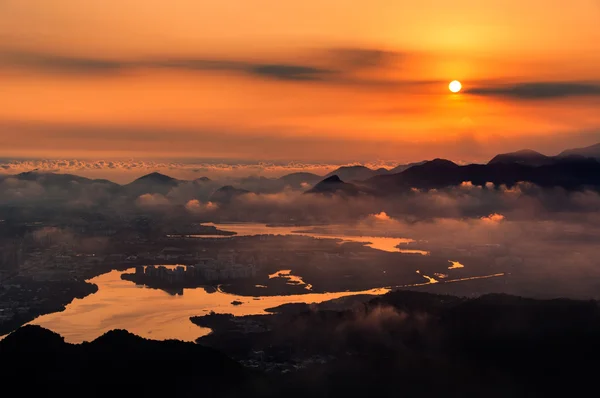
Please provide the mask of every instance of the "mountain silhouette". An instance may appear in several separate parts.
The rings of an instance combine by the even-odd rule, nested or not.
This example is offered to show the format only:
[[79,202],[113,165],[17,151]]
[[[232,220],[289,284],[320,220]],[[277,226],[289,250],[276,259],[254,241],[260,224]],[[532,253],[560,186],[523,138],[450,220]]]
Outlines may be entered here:
[[412,188],[423,189],[436,189],[459,185],[463,182],[470,182],[475,185],[484,186],[488,182],[498,185],[512,186],[519,182],[529,182],[544,187],[559,187],[569,190],[578,190],[586,188],[600,189],[600,162],[590,158],[581,158],[568,158],[538,167],[516,163],[494,163],[485,165],[475,164],[460,166],[450,161],[442,159],[436,159],[418,166],[414,166],[401,173],[390,175],[374,177],[364,182],[375,194],[384,195],[408,191]]
[[598,143],[587,147],[570,149],[563,151],[557,156],[562,158],[575,155],[580,156],[592,158],[600,160],[600,143]]
[[158,194],[165,195],[169,193],[172,189],[178,185],[180,181],[172,177],[156,172],[154,172],[143,176],[124,186],[125,192],[130,196],[136,197],[145,194]]
[[548,165],[559,162],[568,161],[581,161],[587,158],[592,158],[600,161],[600,143],[586,147],[580,148],[568,149],[555,156],[549,156],[530,149],[525,149],[514,152],[496,155],[495,157],[488,162],[488,164],[505,163],[516,163],[531,166],[539,166]]
[[24,172],[11,177],[21,181],[30,181],[38,183],[43,186],[47,187],[52,186],[67,189],[72,188],[74,184],[80,184],[84,185],[95,184],[105,184],[117,187],[119,185],[117,184],[105,179],[92,179],[71,174],[62,174],[51,172],[43,172],[35,170],[33,171]]
[[531,166],[539,166],[551,164],[555,162],[553,158],[532,150],[524,149],[516,152],[501,154],[497,155],[488,162],[488,164],[509,163],[514,163],[526,165]]
[[360,194],[360,189],[356,185],[342,181],[339,176],[333,175],[323,180],[317,184],[311,189],[305,193],[312,194],[317,194],[334,195],[332,194],[354,196]]
[[169,176],[162,174],[158,172],[155,172],[148,174],[138,178],[128,185],[137,184],[161,184],[173,186],[177,185],[178,180]]
[[[148,340],[123,330],[112,330],[92,341],[79,344],[67,344],[60,335],[38,326],[26,325],[0,341],[0,355],[3,360],[3,376],[13,378],[20,374],[36,374],[36,385],[30,388],[35,391],[51,391],[61,396],[79,396],[83,395],[102,396],[120,390],[125,385],[128,390],[150,396],[156,396],[156,383],[142,375],[150,369],[164,380],[164,386],[169,385],[168,392],[184,396],[198,395],[225,396],[242,396],[246,391],[238,392],[254,373],[215,350],[198,344],[173,340],[162,341]],[[93,392],[84,393],[86,386],[95,386]],[[174,366],[174,362],[187,365],[182,367]],[[227,383],[228,378],[236,383]],[[149,367],[144,370],[142,364]]]
[[411,167],[421,165],[427,162],[428,161],[422,161],[418,162],[415,162],[407,164],[401,164],[389,170],[388,174],[396,174],[404,171]]
[[6,184],[9,179],[39,184],[43,189],[31,196],[32,200],[42,199],[56,202],[80,193],[91,194],[109,200],[111,196],[120,195],[134,199],[144,194],[155,194],[168,195],[176,187],[179,195],[184,194],[189,197],[226,203],[236,196],[250,192],[261,193],[276,193],[288,188],[306,190],[306,184],[314,186],[306,193],[339,193],[349,195],[360,193],[384,195],[407,191],[412,188],[431,189],[458,185],[466,181],[482,186],[488,182],[510,186],[520,182],[529,182],[545,187],[560,187],[570,190],[589,188],[600,189],[599,165],[600,157],[600,143],[582,148],[568,149],[555,156],[550,156],[528,149],[496,155],[486,164],[457,165],[449,160],[441,159],[399,165],[390,170],[382,168],[374,170],[364,166],[343,166],[323,177],[307,172],[291,173],[278,178],[268,178],[261,175],[234,179],[237,188],[227,185],[212,192],[223,183],[202,177],[192,180],[180,180],[158,172],[149,173],[123,186],[104,179],[92,179],[75,175],[34,170],[12,175],[0,175],[0,183]]
[[304,172],[295,172],[297,173],[286,174],[278,179],[285,184],[290,186],[293,188],[301,188],[303,183],[306,183],[312,185],[320,181],[323,177],[312,173]]
[[375,176],[384,174],[388,174],[388,169],[382,168],[375,170],[369,168],[365,166],[356,165],[354,166],[343,166],[329,173],[324,177],[338,176],[341,180],[348,181],[362,181],[371,178]]

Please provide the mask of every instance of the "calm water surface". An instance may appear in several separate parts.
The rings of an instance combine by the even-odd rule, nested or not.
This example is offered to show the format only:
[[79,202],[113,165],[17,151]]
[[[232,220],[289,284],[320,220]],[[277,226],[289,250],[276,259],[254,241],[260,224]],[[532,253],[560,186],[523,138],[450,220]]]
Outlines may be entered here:
[[[197,326],[190,322],[189,317],[205,315],[210,311],[218,313],[230,313],[236,316],[266,314],[265,309],[289,303],[317,303],[346,296],[361,294],[383,295],[390,289],[373,289],[368,291],[294,295],[286,296],[251,297],[234,295],[221,292],[207,293],[203,288],[185,289],[183,295],[171,295],[161,290],[139,286],[119,278],[123,272],[112,271],[88,281],[99,286],[98,292],[81,299],[76,299],[66,307],[65,311],[40,316],[30,323],[55,331],[64,337],[66,341],[76,343],[92,340],[113,329],[125,329],[142,337],[159,340],[172,339],[191,341],[209,333],[210,329]],[[234,300],[244,303],[236,306],[231,304]],[[124,272],[133,272],[132,268]]]
[[[223,224],[205,223],[206,226],[213,226],[221,230],[227,231],[236,232],[237,236],[248,236],[272,234],[273,235],[290,235],[305,236],[322,239],[338,239],[344,242],[354,242],[363,243],[367,246],[376,249],[389,252],[397,252],[413,254],[429,255],[428,251],[413,249],[408,249],[397,247],[403,245],[416,242],[412,239],[404,238],[396,238],[376,236],[355,236],[340,234],[327,234],[308,232],[297,232],[309,230],[313,227],[282,227],[280,226],[270,227],[265,224],[251,223],[239,223]],[[192,237],[203,238],[227,238],[230,236],[216,235],[188,235]]]

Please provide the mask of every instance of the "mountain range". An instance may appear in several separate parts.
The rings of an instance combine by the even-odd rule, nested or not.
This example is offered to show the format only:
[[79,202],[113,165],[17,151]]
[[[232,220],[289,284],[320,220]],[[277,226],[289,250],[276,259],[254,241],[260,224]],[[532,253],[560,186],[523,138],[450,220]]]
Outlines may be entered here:
[[569,190],[575,190],[587,188],[600,189],[600,143],[589,147],[566,150],[555,156],[548,156],[532,150],[526,149],[515,152],[496,155],[486,164],[459,165],[449,160],[439,159],[423,162],[413,165],[397,173],[381,173],[358,183],[349,183],[340,178],[334,180],[335,173],[317,185],[307,193],[355,195],[361,193],[381,196],[409,191],[414,188],[419,189],[437,189],[458,185],[467,181],[480,186],[492,183],[497,186],[501,185],[512,186],[519,182],[528,182],[544,187],[559,187]]
[[519,182],[529,182],[544,187],[560,187],[570,190],[586,188],[600,188],[600,143],[587,147],[566,150],[555,156],[548,156],[532,150],[526,149],[510,153],[498,154],[485,164],[459,165],[446,159],[437,159],[398,166],[392,169],[372,169],[365,166],[343,166],[324,176],[304,172],[292,173],[278,178],[248,177],[232,180],[225,184],[203,177],[193,180],[181,180],[156,172],[145,175],[125,185],[120,185],[104,179],[92,179],[75,175],[44,172],[35,170],[14,175],[1,176],[0,181],[10,178],[26,183],[37,183],[49,193],[64,192],[75,193],[84,189],[95,189],[114,194],[135,198],[145,194],[169,195],[175,190],[186,192],[188,196],[228,204],[234,197],[251,192],[260,193],[277,193],[287,188],[304,191],[309,194],[337,194],[354,196],[358,194],[385,195],[408,191],[413,188],[422,189],[435,189],[458,185],[468,180],[475,185],[484,185],[489,182],[494,184],[511,186]]
[[510,187],[519,182],[529,182],[542,187],[559,187],[569,190],[577,190],[587,188],[600,189],[600,162],[593,158],[575,158],[567,157],[547,164],[537,166],[518,162],[496,162],[483,165],[479,164],[473,164],[461,166],[445,159],[436,159],[419,166],[415,166],[397,174],[374,177],[362,183],[366,191],[379,195],[383,195],[407,191],[413,188],[422,189],[437,189],[459,185],[464,182],[470,182],[474,185],[482,186],[492,182],[495,186],[504,185]]

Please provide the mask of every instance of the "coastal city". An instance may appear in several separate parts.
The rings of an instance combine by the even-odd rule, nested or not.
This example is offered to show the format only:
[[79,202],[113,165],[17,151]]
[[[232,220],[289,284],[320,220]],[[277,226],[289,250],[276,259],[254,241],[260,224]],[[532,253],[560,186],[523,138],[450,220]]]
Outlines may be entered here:
[[[477,264],[485,265],[488,257],[505,258],[505,249],[495,246],[471,246],[467,248],[438,248],[439,255],[401,254],[371,249],[360,243],[341,243],[334,239],[317,239],[304,236],[261,235],[255,236],[234,236],[224,226],[222,230],[210,226],[178,220],[163,222],[148,216],[134,216],[127,218],[110,218],[103,222],[75,220],[61,223],[39,220],[18,223],[2,222],[0,227],[20,230],[19,238],[0,236],[2,250],[0,258],[0,331],[7,332],[41,314],[59,311],[74,298],[94,293],[98,287],[85,281],[112,270],[126,271],[120,277],[137,284],[164,290],[171,294],[183,294],[183,289],[219,285],[226,291],[238,295],[257,296],[368,289],[393,285],[418,285],[447,279],[448,257],[458,259],[468,256],[470,269]],[[458,268],[452,270],[455,277],[469,276],[472,271]],[[481,274],[496,274],[502,270],[487,267]],[[402,268],[393,265],[399,258],[403,264]]]
[[193,265],[183,266],[176,266],[173,268],[152,265],[135,267],[135,276],[138,281],[145,280],[156,280],[170,284],[182,283],[192,281],[199,281],[204,283],[221,282],[236,279],[251,278],[256,276],[257,272],[257,267],[253,256],[247,257],[247,263],[239,263],[233,250],[226,253],[218,254],[216,259],[209,258],[199,259],[199,262]]

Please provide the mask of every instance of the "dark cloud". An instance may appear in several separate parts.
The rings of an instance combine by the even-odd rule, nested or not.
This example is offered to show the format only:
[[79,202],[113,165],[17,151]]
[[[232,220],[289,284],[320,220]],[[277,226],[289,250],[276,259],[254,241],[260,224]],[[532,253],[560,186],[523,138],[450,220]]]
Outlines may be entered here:
[[275,64],[266,64],[264,65],[256,65],[250,68],[249,71],[257,75],[282,80],[323,80],[328,75],[334,74],[334,71],[312,67],[295,65]]
[[469,94],[488,96],[501,96],[519,99],[550,99],[580,96],[600,96],[600,83],[578,82],[526,82],[509,85],[490,87],[475,87],[464,91]]
[[336,48],[328,50],[329,55],[333,57],[335,62],[348,67],[357,68],[361,68],[383,66],[388,64],[394,60],[399,59],[402,55],[401,53],[377,49],[351,48]]
[[104,59],[88,57],[46,53],[5,51],[0,53],[0,67],[9,67],[47,73],[96,75],[101,74],[110,74],[141,69],[176,69],[192,71],[216,71],[246,74],[261,78],[273,79],[287,81],[302,81],[345,82],[343,77],[352,70],[387,64],[396,53],[373,49],[347,49],[326,49],[326,56],[314,56],[305,62],[256,62],[240,60],[200,58],[166,58],[132,59]]
[[140,68],[145,67],[162,68],[166,68],[202,71],[243,71],[248,68],[248,64],[246,63],[228,60],[203,59],[199,58],[194,58],[184,59],[181,58],[177,59],[157,59],[142,61],[129,64],[132,68],[136,67]]
[[77,74],[106,74],[119,72],[127,67],[125,63],[117,61],[80,57],[66,56],[55,54],[50,54],[27,52],[9,52],[0,54],[0,66],[11,66],[19,68],[23,68],[41,70],[52,73]]
[[127,64],[131,68],[166,68],[187,70],[194,71],[217,71],[236,73],[243,73],[265,78],[294,81],[297,80],[322,80],[327,74],[331,75],[342,72],[302,64],[284,63],[267,63],[227,60],[193,58],[188,59],[172,59],[166,60],[154,59]]

